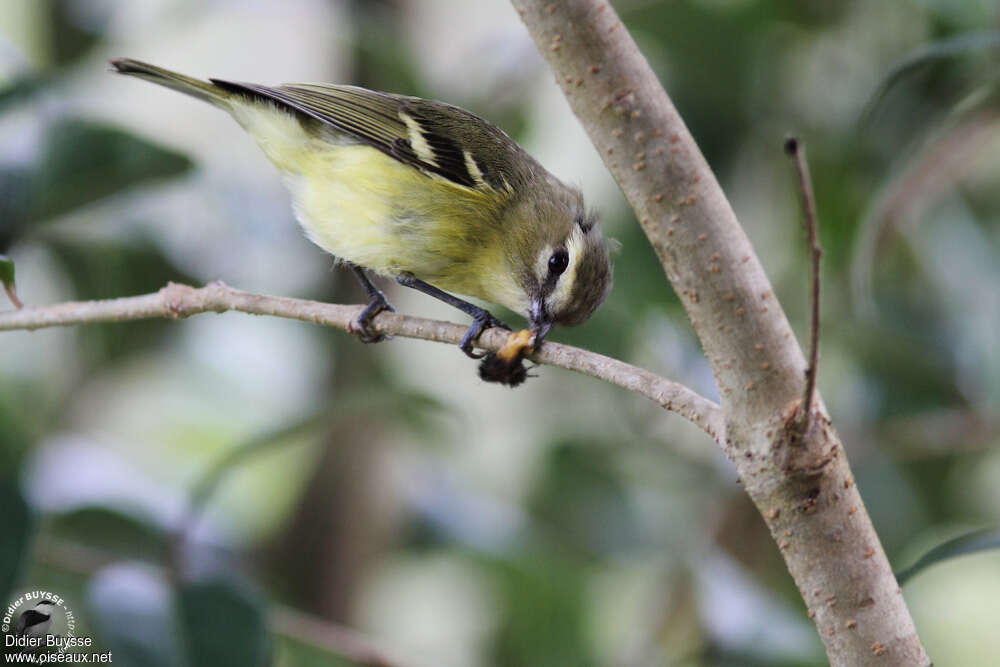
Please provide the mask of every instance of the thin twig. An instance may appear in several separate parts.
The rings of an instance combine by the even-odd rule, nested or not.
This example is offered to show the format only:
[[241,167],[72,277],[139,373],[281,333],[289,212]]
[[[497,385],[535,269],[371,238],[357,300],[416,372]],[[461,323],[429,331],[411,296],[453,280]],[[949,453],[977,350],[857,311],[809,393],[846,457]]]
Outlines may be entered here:
[[815,198],[804,144],[794,137],[788,137],[785,143],[785,150],[795,160],[802,196],[805,222],[811,254],[811,312],[808,365],[806,372],[806,383],[803,396],[801,416],[798,421],[799,432],[804,433],[808,430],[812,412],[812,405],[818,372],[820,326],[821,262],[823,251],[818,238],[818,217],[816,211]]
[[14,306],[18,309],[23,309],[24,305],[19,299],[15,288],[11,285],[4,283],[3,286],[8,298]]
[[366,636],[345,626],[329,622],[288,607],[273,605],[271,616],[272,625],[276,633],[300,642],[323,648],[330,652],[348,659],[364,667],[401,667],[402,663],[389,657]]
[[[0,313],[0,331],[21,330],[104,322],[120,322],[154,318],[181,319],[198,313],[236,311],[252,314],[276,316],[345,329],[356,319],[363,307],[358,305],[342,305],[249,293],[232,288],[220,282],[214,282],[200,288],[171,283],[156,293],[116,299],[81,302],[68,302],[45,307],[27,307],[21,310]],[[533,362],[561,367],[604,380],[645,397],[692,422],[721,445],[724,439],[724,422],[719,405],[687,387],[622,361],[577,348],[547,341],[541,348],[529,357]],[[458,344],[468,328],[458,324],[384,312],[373,320],[373,327],[379,334]],[[477,345],[486,350],[497,351],[506,340],[509,333],[491,328],[482,334]]]

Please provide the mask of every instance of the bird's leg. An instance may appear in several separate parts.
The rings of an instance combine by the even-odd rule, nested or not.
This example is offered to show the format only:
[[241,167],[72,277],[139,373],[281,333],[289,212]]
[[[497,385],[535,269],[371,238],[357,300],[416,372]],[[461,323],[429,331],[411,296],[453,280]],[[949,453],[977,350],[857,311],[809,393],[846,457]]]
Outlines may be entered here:
[[356,320],[349,325],[348,330],[359,338],[363,343],[375,343],[383,341],[386,337],[371,330],[371,323],[374,317],[384,310],[395,311],[384,295],[371,281],[365,273],[363,269],[351,263],[350,267],[353,273],[365,289],[368,297],[368,303]]
[[440,300],[472,316],[473,322],[462,339],[459,346],[464,353],[471,358],[478,359],[486,355],[475,353],[472,348],[474,343],[485,328],[497,327],[510,330],[509,326],[496,318],[485,309],[463,300],[412,276],[403,274],[397,277],[397,282],[405,286],[415,289]]

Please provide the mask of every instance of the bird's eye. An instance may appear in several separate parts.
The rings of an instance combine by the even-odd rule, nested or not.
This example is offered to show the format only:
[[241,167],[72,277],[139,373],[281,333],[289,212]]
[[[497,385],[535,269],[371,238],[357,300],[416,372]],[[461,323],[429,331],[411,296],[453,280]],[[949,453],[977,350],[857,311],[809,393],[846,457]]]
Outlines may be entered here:
[[550,274],[558,276],[562,274],[567,268],[569,261],[569,257],[568,252],[564,249],[557,249],[548,260],[548,266]]

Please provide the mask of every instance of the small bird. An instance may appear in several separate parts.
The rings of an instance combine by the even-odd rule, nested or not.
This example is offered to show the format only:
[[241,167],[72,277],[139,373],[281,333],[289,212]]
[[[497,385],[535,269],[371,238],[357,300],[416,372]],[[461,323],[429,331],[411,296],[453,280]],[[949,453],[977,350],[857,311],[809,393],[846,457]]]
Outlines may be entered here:
[[448,104],[345,85],[319,84],[285,84],[273,87],[213,79],[203,81],[124,57],[110,61],[113,71],[142,78],[204,100],[227,111],[250,134],[283,175],[299,222],[312,241],[348,265],[368,293],[368,303],[350,329],[365,343],[382,340],[370,324],[382,310],[394,310],[365,272],[389,277],[460,309],[474,318],[459,347],[470,357],[479,358],[472,347],[486,327],[510,328],[484,309],[457,297],[455,293],[499,304],[526,316],[540,344],[554,323],[570,326],[585,322],[607,297],[613,280],[608,245],[593,214],[586,210],[581,193],[560,182],[500,129],[470,112]]

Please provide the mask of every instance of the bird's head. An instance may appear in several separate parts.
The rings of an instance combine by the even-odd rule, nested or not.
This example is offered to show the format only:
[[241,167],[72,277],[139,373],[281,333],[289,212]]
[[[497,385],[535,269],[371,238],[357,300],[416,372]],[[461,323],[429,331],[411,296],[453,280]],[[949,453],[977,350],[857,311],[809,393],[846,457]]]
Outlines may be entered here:
[[595,214],[586,211],[580,193],[564,187],[550,200],[521,203],[516,211],[518,232],[514,241],[514,262],[519,266],[518,279],[529,305],[526,314],[541,340],[553,324],[573,327],[586,321],[609,295],[613,279],[608,241],[602,233]]

